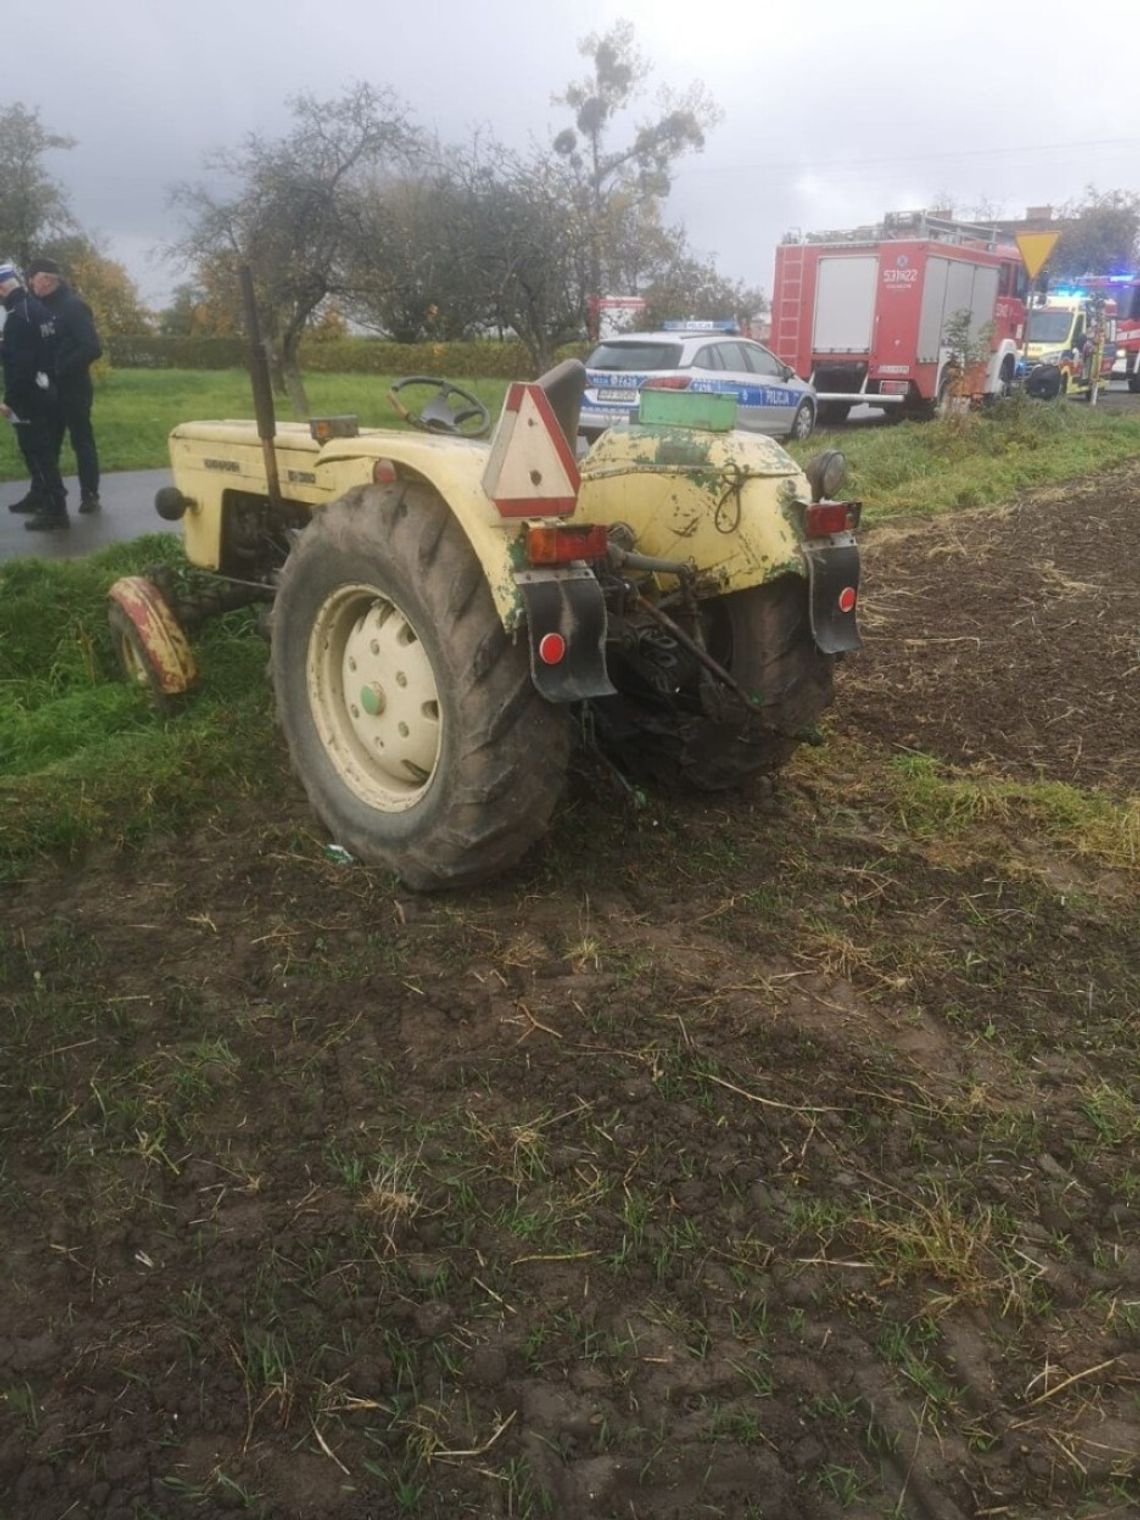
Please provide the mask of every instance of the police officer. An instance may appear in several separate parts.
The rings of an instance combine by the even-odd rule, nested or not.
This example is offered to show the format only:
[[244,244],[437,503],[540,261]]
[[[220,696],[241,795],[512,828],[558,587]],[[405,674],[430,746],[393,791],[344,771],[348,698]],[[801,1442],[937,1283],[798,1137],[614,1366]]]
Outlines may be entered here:
[[56,332],[56,380],[59,398],[51,426],[57,464],[65,432],[69,434],[76,461],[81,495],[80,514],[99,510],[100,469],[91,419],[93,389],[89,371],[102,352],[90,308],[63,279],[60,264],[49,258],[38,258],[28,265],[27,276],[32,293],[48,310],[54,320]]
[[[6,313],[0,349],[4,383],[4,398],[0,411],[13,425],[31,477],[32,515],[24,526],[31,531],[51,531],[70,527],[66,506],[66,495],[58,466],[51,421],[55,397],[54,377],[55,357],[54,324],[49,311],[23,288],[14,265],[0,261],[0,298]],[[29,510],[26,502],[16,503],[13,510]]]

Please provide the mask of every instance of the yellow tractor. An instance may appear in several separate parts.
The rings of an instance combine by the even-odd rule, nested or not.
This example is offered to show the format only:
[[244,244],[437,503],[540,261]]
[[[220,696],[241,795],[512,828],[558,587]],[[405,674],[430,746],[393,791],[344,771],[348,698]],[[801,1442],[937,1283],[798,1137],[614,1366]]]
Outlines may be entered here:
[[775,441],[734,429],[734,398],[646,388],[634,420],[604,433],[582,458],[576,453],[585,368],[569,360],[535,382],[511,384],[496,424],[478,398],[448,381],[411,376],[390,393],[409,430],[368,429],[343,416],[275,426],[265,366],[254,370],[256,422],[204,421],[179,424],[169,438],[174,484],[157,494],[158,514],[182,523],[186,555],[208,593],[187,598],[181,578],[130,577],[111,588],[111,617],[128,674],[166,703],[196,684],[190,632],[207,611],[264,601],[278,714],[296,773],[333,840],[359,860],[391,869],[411,888],[429,890],[476,883],[508,868],[543,834],[563,787],[574,736],[591,741],[619,775],[719,789],[782,766],[831,702],[834,662],[858,646],[858,502],[836,500],[845,467],[840,453],[818,456],[805,474]]

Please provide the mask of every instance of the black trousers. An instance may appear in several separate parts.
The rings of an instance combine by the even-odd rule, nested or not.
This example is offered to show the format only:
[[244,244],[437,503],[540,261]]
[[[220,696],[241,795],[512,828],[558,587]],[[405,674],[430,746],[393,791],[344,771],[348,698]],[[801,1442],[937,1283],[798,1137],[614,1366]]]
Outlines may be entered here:
[[65,377],[58,382],[58,399],[51,419],[52,439],[57,467],[65,432],[69,435],[76,462],[82,497],[98,496],[100,477],[98,456],[91,420],[93,388],[89,374],[85,370],[81,375]]
[[66,493],[58,465],[58,447],[55,440],[54,418],[46,415],[35,415],[14,424],[17,440],[29,472],[32,493],[38,500],[42,509],[52,513],[66,515]]

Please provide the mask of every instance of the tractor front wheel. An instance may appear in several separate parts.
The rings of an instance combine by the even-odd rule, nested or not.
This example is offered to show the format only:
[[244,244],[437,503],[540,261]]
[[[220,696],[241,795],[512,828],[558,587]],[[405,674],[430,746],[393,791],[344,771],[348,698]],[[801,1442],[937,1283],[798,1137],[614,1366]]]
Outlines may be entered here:
[[156,713],[163,717],[175,717],[182,700],[181,694],[172,694],[163,688],[161,675],[152,652],[148,650],[137,628],[121,607],[113,604],[107,613],[115,649],[128,684],[143,693]]
[[316,513],[286,564],[274,609],[272,667],[278,711],[293,763],[315,811],[337,841],[359,860],[393,870],[410,888],[429,890],[465,885],[491,877],[517,861],[544,831],[565,780],[570,740],[569,715],[544,701],[532,685],[526,641],[511,642],[504,632],[479,562],[445,502],[424,484],[361,487]]

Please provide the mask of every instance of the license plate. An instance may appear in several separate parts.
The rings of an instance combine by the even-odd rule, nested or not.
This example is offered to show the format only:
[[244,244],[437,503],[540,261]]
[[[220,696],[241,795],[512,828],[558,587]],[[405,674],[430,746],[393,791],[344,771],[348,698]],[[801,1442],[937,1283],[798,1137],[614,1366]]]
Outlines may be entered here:
[[631,406],[635,404],[638,398],[638,393],[636,389],[603,388],[596,391],[598,402],[617,403]]

